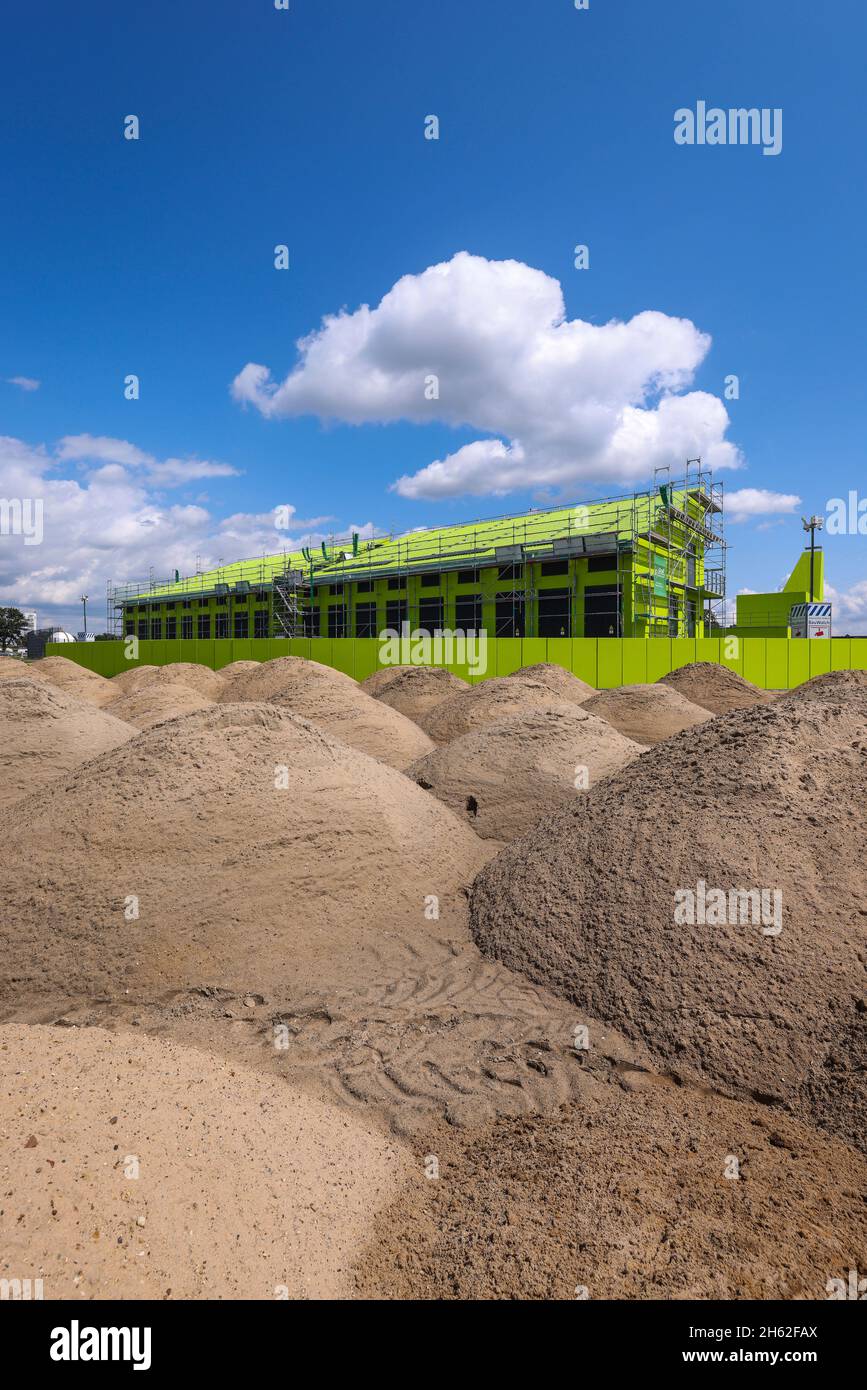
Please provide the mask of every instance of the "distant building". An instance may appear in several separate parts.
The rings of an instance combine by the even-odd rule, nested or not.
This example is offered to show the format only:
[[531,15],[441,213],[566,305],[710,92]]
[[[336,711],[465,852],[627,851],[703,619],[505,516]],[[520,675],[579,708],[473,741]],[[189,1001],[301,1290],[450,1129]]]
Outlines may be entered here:
[[28,659],[41,659],[45,653],[45,647],[48,642],[62,643],[75,641],[74,635],[56,627],[52,627],[28,632],[25,637],[25,643]]

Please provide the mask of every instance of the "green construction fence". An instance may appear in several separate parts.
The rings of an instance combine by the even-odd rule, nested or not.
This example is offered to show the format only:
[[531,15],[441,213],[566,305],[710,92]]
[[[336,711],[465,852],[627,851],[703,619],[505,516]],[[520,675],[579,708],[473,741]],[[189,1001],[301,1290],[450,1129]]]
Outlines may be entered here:
[[[867,637],[815,639],[730,636],[708,638],[490,638],[487,643],[487,664],[484,673],[474,672],[465,664],[442,662],[454,674],[471,681],[509,674],[524,666],[547,662],[557,664],[597,688],[652,683],[679,667],[698,660],[722,664],[764,689],[790,689],[817,675],[833,670],[867,669]],[[64,656],[103,676],[112,677],[135,666],[190,662],[217,669],[239,660],[265,661],[289,654],[311,659],[339,670],[360,681],[381,667],[379,639],[355,638],[254,639],[137,641],[137,658],[128,657],[128,640],[47,644],[46,656]]]

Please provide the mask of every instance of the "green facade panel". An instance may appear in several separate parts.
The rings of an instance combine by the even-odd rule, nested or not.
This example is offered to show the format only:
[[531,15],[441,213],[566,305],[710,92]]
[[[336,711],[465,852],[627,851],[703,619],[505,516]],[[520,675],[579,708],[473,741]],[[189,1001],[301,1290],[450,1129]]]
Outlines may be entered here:
[[[487,639],[487,668],[482,675],[454,662],[444,664],[461,678],[478,680],[511,673],[525,665],[546,661],[562,666],[596,688],[610,688],[617,685],[651,683],[691,660],[716,660],[765,689],[793,688],[811,677],[830,670],[867,669],[867,638],[821,640],[728,636],[721,639],[516,639]],[[137,659],[127,658],[124,641],[47,644],[46,655],[65,657],[109,678],[136,666],[191,662],[219,669],[237,660],[266,661],[288,653],[314,660],[362,680],[381,665],[378,639],[237,639],[202,641],[140,641]]]

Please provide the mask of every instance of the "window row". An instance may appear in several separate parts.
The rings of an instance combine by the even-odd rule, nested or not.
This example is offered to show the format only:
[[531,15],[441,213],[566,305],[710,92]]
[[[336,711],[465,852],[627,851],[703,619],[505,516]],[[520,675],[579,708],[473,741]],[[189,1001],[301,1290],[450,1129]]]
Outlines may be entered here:
[[[199,614],[194,622],[193,615],[183,615],[178,623],[177,617],[153,618],[125,619],[124,627],[125,635],[137,635],[140,640],[190,640],[195,636],[200,640],[227,639],[231,636],[242,640],[251,636],[248,612],[236,612],[231,623],[228,614],[214,614],[212,630],[211,614]],[[269,610],[263,609],[254,612],[252,637],[259,639],[269,638],[270,634]]]

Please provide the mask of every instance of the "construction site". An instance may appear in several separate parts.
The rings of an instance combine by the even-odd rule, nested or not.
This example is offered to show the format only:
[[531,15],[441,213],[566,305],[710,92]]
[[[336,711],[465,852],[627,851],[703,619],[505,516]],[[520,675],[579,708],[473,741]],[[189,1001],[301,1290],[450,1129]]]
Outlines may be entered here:
[[375,638],[385,630],[481,632],[497,638],[702,637],[723,631],[726,586],[723,488],[695,459],[678,479],[667,469],[658,469],[652,488],[625,496],[362,541],[357,534],[310,549],[238,561],[186,577],[110,584],[107,602],[108,631],[151,641],[290,638]]

